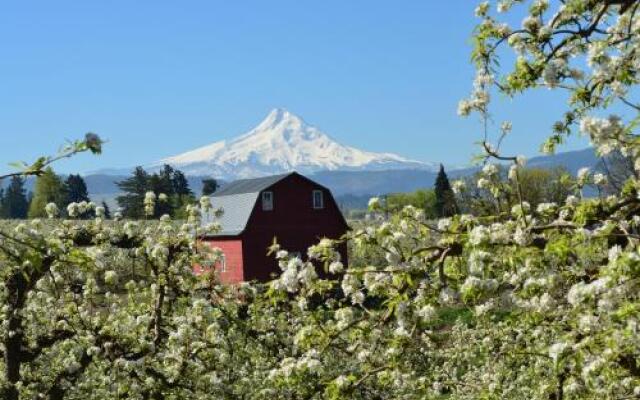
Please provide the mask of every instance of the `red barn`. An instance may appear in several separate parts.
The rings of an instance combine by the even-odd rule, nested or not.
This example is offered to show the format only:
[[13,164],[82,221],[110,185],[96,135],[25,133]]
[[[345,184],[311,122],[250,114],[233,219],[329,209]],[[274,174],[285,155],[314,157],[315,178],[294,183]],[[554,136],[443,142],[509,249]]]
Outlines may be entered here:
[[[221,281],[225,283],[236,283],[244,281],[266,281],[281,272],[273,255],[267,256],[268,249],[275,238],[282,248],[292,252],[298,252],[304,257],[309,246],[317,243],[322,238],[338,239],[348,230],[348,226],[329,189],[297,173],[293,173],[250,179],[239,180],[226,185],[212,196],[212,204],[215,209],[222,208],[224,214],[215,221],[221,224],[221,231],[215,234],[202,237],[202,241],[211,246],[220,248],[224,254],[224,259],[215,267]],[[347,261],[346,244],[340,244],[341,261],[346,265]]]

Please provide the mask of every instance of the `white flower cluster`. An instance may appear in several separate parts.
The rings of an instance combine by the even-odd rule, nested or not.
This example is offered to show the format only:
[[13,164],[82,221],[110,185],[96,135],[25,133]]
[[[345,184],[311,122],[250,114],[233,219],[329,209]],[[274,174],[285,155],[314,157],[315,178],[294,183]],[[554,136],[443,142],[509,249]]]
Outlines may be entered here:
[[[93,202],[82,201],[78,203],[74,202],[68,204],[67,209],[67,215],[71,218],[77,218],[85,214],[90,211],[95,210],[96,206]],[[57,213],[57,207],[54,208],[50,203],[45,208],[45,210],[51,219],[52,212]]]
[[150,216],[151,216],[155,213],[155,209],[157,197],[155,193],[152,191],[148,191],[145,195],[143,203],[144,205],[144,209],[145,215]]
[[279,247],[276,245],[271,248],[276,251],[276,257],[279,261],[279,265],[282,271],[280,277],[272,282],[274,289],[279,290],[284,290],[293,293],[298,291],[303,286],[311,285],[318,277],[315,267],[311,261],[303,261],[299,255],[292,255],[283,250],[275,250]]
[[604,156],[611,154],[615,150],[622,150],[621,144],[623,143],[627,132],[620,117],[615,115],[612,115],[607,118],[585,117],[580,121],[580,130],[583,134],[588,135],[592,143],[596,148],[599,155]]

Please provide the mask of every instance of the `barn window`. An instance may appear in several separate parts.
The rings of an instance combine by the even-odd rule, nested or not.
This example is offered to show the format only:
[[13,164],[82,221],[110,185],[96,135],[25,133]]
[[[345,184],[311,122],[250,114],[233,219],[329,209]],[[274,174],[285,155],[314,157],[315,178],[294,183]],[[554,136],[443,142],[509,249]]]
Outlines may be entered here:
[[316,209],[324,209],[323,192],[320,190],[314,190],[313,193],[313,208]]
[[266,191],[262,193],[262,209],[266,211],[274,210],[273,209],[273,192],[269,191]]
[[222,272],[226,272],[226,258],[223,254],[220,258],[219,263],[220,267],[220,271]]

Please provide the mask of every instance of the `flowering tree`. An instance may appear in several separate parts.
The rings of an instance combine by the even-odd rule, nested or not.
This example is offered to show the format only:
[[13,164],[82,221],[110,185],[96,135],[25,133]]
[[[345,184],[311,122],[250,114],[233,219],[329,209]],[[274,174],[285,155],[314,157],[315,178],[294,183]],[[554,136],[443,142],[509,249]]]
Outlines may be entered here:
[[[471,97],[460,104],[460,114],[479,113],[485,126],[484,167],[476,184],[498,205],[494,214],[478,216],[463,214],[431,222],[421,210],[408,206],[381,221],[357,227],[346,237],[357,257],[347,268],[336,249],[337,241],[323,239],[303,257],[274,245],[270,251],[279,261],[281,276],[266,284],[247,283],[235,288],[216,285],[214,274],[193,275],[192,266],[219,253],[204,254],[196,245],[201,213],[212,207],[208,198],[188,207],[189,220],[179,226],[163,216],[160,221],[102,221],[103,210],[87,202],[69,205],[69,220],[59,220],[56,205],[45,207],[50,220],[0,226],[0,302],[2,306],[0,382],[3,398],[98,399],[114,398],[387,399],[627,399],[640,397],[640,336],[638,332],[640,276],[638,180],[632,175],[618,196],[583,198],[582,189],[586,184],[606,185],[606,176],[580,171],[566,200],[531,206],[522,195],[520,178],[525,158],[502,154],[499,145],[512,127],[509,122],[500,125],[497,142],[490,142],[489,99],[494,91],[512,95],[541,86],[569,92],[569,108],[543,147],[551,151],[576,127],[589,136],[601,155],[615,150],[637,160],[638,152],[634,118],[598,117],[612,107],[636,109],[631,97],[635,83],[639,1],[566,0],[553,7],[546,0],[482,2],[476,11],[481,20],[475,34],[474,59],[479,70]],[[512,29],[495,16],[529,4],[522,28]],[[100,139],[87,137],[61,154],[100,149]],[[513,50],[517,56],[513,68],[497,69],[497,56]],[[24,168],[19,174],[38,174],[54,157]],[[144,202],[147,214],[152,214],[160,197],[150,192]],[[98,217],[91,222],[73,219],[91,207]],[[500,175],[496,160],[509,164],[508,183]],[[379,199],[371,199],[371,212],[382,212]],[[471,189],[456,181],[451,188],[458,193]]]
[[[606,176],[581,169],[574,185],[574,193],[561,203],[542,203],[533,207],[523,199],[520,177],[525,161],[523,157],[501,154],[500,145],[512,128],[511,122],[501,124],[496,143],[491,141],[490,95],[496,91],[511,96],[539,87],[568,91],[569,107],[542,148],[552,152],[575,127],[588,136],[601,156],[616,151],[637,160],[638,144],[634,131],[638,107],[631,98],[636,81],[638,28],[636,14],[640,1],[564,1],[552,8],[547,0],[481,2],[476,11],[481,20],[474,36],[474,54],[478,73],[470,99],[460,102],[459,114],[479,113],[484,124],[484,167],[476,185],[495,198],[497,214],[479,218],[469,214],[441,220],[432,227],[421,212],[409,207],[381,225],[355,231],[351,238],[356,246],[383,249],[386,262],[375,265],[352,265],[338,281],[306,283],[309,265],[281,254],[285,262],[278,289],[302,294],[297,301],[322,293],[337,291],[322,307],[331,307],[333,315],[310,330],[306,353],[325,354],[325,344],[344,340],[344,362],[331,370],[324,395],[357,397],[394,396],[412,398],[635,398],[640,395],[640,343],[638,339],[638,225],[640,221],[636,178],[629,179],[619,196],[582,199],[582,189],[586,184],[606,185]],[[525,4],[529,6],[520,29],[501,23],[495,13],[507,13]],[[490,160],[511,163],[507,186]],[[607,110],[628,108],[632,116],[629,122],[618,116],[597,117]],[[498,68],[499,55],[514,51],[514,68]],[[504,203],[515,191],[516,203],[505,210]],[[290,360],[282,365],[284,376],[291,376]],[[463,184],[453,183],[454,190],[465,191]],[[380,205],[376,199],[370,204],[374,210]],[[329,267],[338,261],[329,257]]]
[[[176,360],[186,352],[186,344],[175,339],[203,306],[198,301],[192,267],[200,258],[194,251],[193,228],[199,221],[199,213],[209,205],[204,200],[200,207],[192,207],[190,223],[178,228],[165,217],[160,223],[147,226],[134,222],[107,225],[103,219],[105,210],[90,203],[71,203],[67,210],[70,220],[58,220],[59,210],[53,202],[44,207],[50,219],[46,223],[38,219],[0,227],[0,300],[2,316],[0,353],[3,357],[0,391],[2,398],[107,398],[116,393],[152,397],[184,367]],[[58,159],[85,151],[100,153],[102,141],[91,133],[82,141],[72,143],[54,157],[40,159],[35,165],[23,167],[22,175],[39,175],[46,166]],[[97,218],[87,223],[74,220],[92,208]]]

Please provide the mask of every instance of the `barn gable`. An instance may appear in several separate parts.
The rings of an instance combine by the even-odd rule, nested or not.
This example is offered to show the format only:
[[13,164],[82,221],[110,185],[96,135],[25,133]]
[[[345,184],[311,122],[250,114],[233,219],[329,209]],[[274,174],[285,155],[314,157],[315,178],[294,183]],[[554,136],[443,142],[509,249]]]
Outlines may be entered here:
[[215,218],[212,212],[207,213],[202,219],[204,225],[214,222],[220,223],[221,231],[211,235],[206,235],[211,237],[224,236],[236,236],[241,234],[245,229],[257,200],[259,196],[260,192],[272,186],[283,179],[296,173],[283,174],[252,179],[246,179],[235,181],[231,183],[212,195],[211,199],[214,210],[222,208],[224,214],[219,218]]

